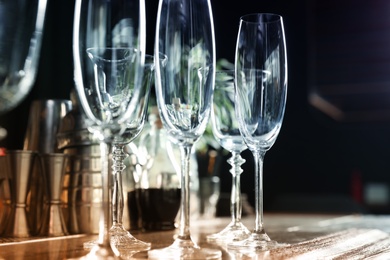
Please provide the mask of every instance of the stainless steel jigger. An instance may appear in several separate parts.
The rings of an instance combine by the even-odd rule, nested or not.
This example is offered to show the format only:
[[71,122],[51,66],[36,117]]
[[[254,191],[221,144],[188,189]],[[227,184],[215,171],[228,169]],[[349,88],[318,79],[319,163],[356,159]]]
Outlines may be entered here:
[[5,229],[8,219],[11,213],[11,198],[10,183],[11,175],[9,166],[8,157],[6,156],[0,156],[0,235],[2,234]]
[[11,213],[4,232],[4,236],[9,237],[28,237],[32,234],[28,223],[26,211],[26,203],[27,195],[33,163],[36,155],[33,151],[12,150],[7,152],[6,156],[8,160],[10,172],[11,203]]
[[44,214],[40,229],[39,234],[43,236],[60,236],[67,235],[68,233],[65,220],[63,214],[62,208],[61,195],[63,187],[63,180],[65,172],[65,167],[68,159],[67,155],[60,153],[50,153],[46,154],[40,154],[42,164],[44,183],[47,194],[48,199],[45,203],[44,208]]

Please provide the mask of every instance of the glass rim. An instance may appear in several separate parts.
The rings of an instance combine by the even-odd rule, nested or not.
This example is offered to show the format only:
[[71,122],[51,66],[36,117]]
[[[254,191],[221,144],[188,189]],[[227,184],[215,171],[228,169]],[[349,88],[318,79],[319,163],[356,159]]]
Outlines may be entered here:
[[243,15],[240,17],[240,21],[242,22],[251,23],[270,23],[279,22],[283,19],[281,15],[273,13],[251,13],[249,14]]

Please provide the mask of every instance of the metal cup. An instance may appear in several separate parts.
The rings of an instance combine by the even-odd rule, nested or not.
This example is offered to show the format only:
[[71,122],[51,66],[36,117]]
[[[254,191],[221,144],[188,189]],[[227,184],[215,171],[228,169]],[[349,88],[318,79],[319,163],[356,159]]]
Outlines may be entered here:
[[75,150],[71,149],[67,149],[63,152],[70,154],[71,166],[69,169],[70,180],[68,189],[69,193],[68,201],[69,213],[69,223],[68,221],[69,232],[73,234],[83,233],[90,234],[97,234],[99,231],[99,226],[101,206],[102,179],[101,174],[101,160],[98,145],[89,145],[91,146],[77,147]]
[[11,201],[10,182],[11,176],[10,169],[8,161],[8,158],[4,155],[5,156],[0,156],[0,235],[4,232],[8,219],[11,213]]
[[63,187],[65,171],[65,167],[67,162],[68,156],[64,154],[60,153],[51,153],[47,154],[40,154],[41,161],[43,168],[43,176],[47,200],[45,201],[45,205],[44,216],[41,225],[39,233],[44,236],[60,236],[67,235],[68,233],[61,206],[62,206],[61,197]]
[[40,153],[52,153],[59,152],[56,136],[58,132],[62,118],[71,110],[72,104],[70,100],[60,99],[46,99],[42,100],[36,100],[31,103],[27,129],[24,141],[24,150],[30,150],[37,151]]
[[7,152],[6,157],[10,168],[10,179],[9,179],[11,194],[11,213],[9,217],[3,234],[8,237],[28,237],[32,234],[30,226],[27,218],[26,203],[29,184],[34,161],[36,153],[32,151],[12,150]]
[[57,135],[58,147],[63,153],[69,156],[65,174],[65,179],[63,189],[63,196],[64,200],[63,209],[65,220],[70,234],[77,234],[81,233],[94,234],[98,234],[101,208],[102,177],[101,176],[101,154],[99,141],[87,130],[87,118],[81,109],[79,99],[75,92],[72,91],[70,96],[72,101],[72,110],[63,118],[59,132]]

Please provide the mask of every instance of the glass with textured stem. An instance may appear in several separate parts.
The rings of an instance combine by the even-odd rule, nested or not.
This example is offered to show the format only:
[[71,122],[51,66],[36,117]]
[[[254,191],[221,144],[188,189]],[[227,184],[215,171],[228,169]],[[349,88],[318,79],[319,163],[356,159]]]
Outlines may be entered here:
[[[100,217],[98,242],[83,259],[114,259],[119,257],[120,253],[118,249],[110,244],[110,231],[111,209],[110,182],[111,174],[109,167],[109,149],[115,143],[121,143],[132,134],[126,132],[130,127],[140,131],[143,125],[138,114],[140,104],[145,101],[142,94],[144,86],[142,82],[144,73],[146,30],[145,5],[144,0],[76,0],[75,5],[73,35],[74,74],[76,90],[82,107],[87,119],[88,128],[100,141],[102,169],[102,206]],[[132,248],[128,245],[128,253],[146,250],[151,246],[147,243],[143,244],[135,243]]]
[[192,238],[190,232],[190,156],[194,145],[203,134],[209,120],[214,88],[215,68],[215,50],[214,27],[210,0],[180,0],[176,1],[160,0],[158,5],[155,45],[155,53],[164,53],[167,57],[167,64],[163,67],[156,63],[155,78],[156,99],[161,120],[169,138],[173,143],[179,146],[181,154],[181,201],[179,227],[178,233],[175,237],[174,243],[167,247],[148,251],[149,258],[154,259],[219,259],[222,254],[220,250],[198,246]]
[[[21,0],[19,1],[1,1],[0,4],[0,115],[5,114],[20,104],[29,93],[33,86],[36,76],[40,54],[47,0]],[[6,137],[7,133],[6,129],[0,127],[0,140]]]
[[[136,244],[138,249],[142,249],[147,250],[151,248],[151,243],[140,241],[130,234],[123,226],[123,218],[124,200],[122,180],[121,174],[125,168],[124,159],[128,157],[128,154],[123,151],[124,147],[135,139],[141,131],[143,127],[148,106],[148,100],[151,84],[154,77],[154,55],[145,55],[145,69],[142,84],[141,95],[143,97],[137,107],[132,120],[127,123],[126,129],[120,138],[114,140],[113,145],[112,156],[113,164],[112,168],[114,176],[113,211],[113,224],[110,230],[110,244],[118,249],[122,258],[130,257],[133,253],[133,250]],[[164,56],[160,54],[158,62],[164,63]]]
[[239,124],[240,132],[253,155],[255,164],[255,227],[248,238],[237,242],[228,243],[228,249],[251,250],[268,250],[282,246],[268,236],[264,228],[263,217],[263,162],[265,154],[275,143],[281,128],[285,109],[287,94],[287,64],[286,49],[283,20],[279,14],[255,13],[242,16],[240,20],[235,57],[235,70],[236,104],[235,108]]
[[242,240],[246,238],[250,235],[250,231],[241,221],[242,206],[241,193],[240,176],[243,171],[241,165],[246,161],[241,157],[240,153],[248,148],[240,133],[238,123],[235,112],[235,107],[234,70],[216,70],[215,86],[213,102],[213,109],[211,113],[212,127],[214,137],[222,147],[230,152],[232,156],[227,160],[231,166],[232,182],[230,205],[231,217],[231,221],[222,231],[207,236],[207,241],[222,244],[234,241]]
[[[112,144],[112,170],[114,179],[112,208],[112,225],[110,229],[110,244],[118,250],[122,258],[125,258],[133,254],[132,250],[137,243],[140,248],[150,249],[151,244],[137,239],[126,230],[123,225],[123,218],[124,200],[122,178],[122,173],[125,168],[124,160],[128,157],[128,153],[124,152],[124,147],[130,143],[136,138],[143,128],[146,116],[150,89],[154,76],[154,55],[145,55],[145,62],[144,73],[142,82],[143,86],[140,93],[141,97],[141,102],[137,108],[132,119],[126,125],[127,127],[125,131],[120,137],[115,139]],[[88,241],[84,243],[84,249],[90,249],[97,244],[97,241]],[[161,62],[165,62],[163,55],[160,55],[161,58]]]

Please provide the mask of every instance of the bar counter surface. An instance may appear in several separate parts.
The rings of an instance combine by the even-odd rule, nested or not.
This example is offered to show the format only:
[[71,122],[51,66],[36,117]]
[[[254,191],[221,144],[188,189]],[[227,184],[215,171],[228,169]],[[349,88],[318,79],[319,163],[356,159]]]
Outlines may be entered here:
[[[390,259],[390,216],[372,215],[337,215],[297,214],[265,214],[265,228],[271,238],[281,243],[286,243],[285,247],[265,252],[230,252],[223,246],[207,243],[206,236],[221,230],[230,222],[230,218],[217,218],[209,220],[192,220],[191,225],[192,239],[201,246],[220,248],[222,252],[222,259],[242,260],[257,259],[339,259]],[[97,238],[97,235],[89,235],[81,234],[62,237],[17,239],[7,238],[0,238],[0,259],[11,260],[50,260],[78,258],[89,253],[83,249],[83,243]],[[152,243],[152,248],[160,248],[170,245],[177,230],[170,231],[146,232],[131,232],[135,237]],[[254,227],[254,216],[243,218],[243,223],[249,228]],[[127,259],[147,259],[147,252],[140,252]]]

